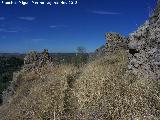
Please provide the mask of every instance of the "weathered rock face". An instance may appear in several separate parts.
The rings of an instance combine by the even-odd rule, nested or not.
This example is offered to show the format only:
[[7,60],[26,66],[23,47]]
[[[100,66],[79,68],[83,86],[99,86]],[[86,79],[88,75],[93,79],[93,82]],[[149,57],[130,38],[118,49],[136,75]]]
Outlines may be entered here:
[[25,70],[29,70],[41,67],[51,62],[52,60],[52,59],[49,55],[48,50],[45,49],[42,53],[38,53],[34,51],[27,54],[24,59],[24,68]]
[[[128,46],[129,46],[130,53],[129,58],[130,60],[129,69],[133,71],[136,75],[141,76],[146,76],[153,79],[158,80],[160,79],[160,11],[157,11],[157,8],[154,15],[147,21],[145,23],[143,26],[139,27],[137,31],[131,34],[130,33],[129,40],[130,41]],[[160,1],[159,4],[160,6]]]
[[106,33],[106,42],[107,40],[106,47],[106,51],[113,51],[121,49],[123,49],[127,48],[127,38],[126,38],[121,35],[117,33]]
[[105,34],[106,44],[97,49],[96,50],[93,56],[92,57],[98,58],[105,55],[109,55],[113,53],[115,51],[122,49],[127,49],[128,47],[127,42],[128,44],[128,38],[125,37],[119,34],[119,33],[110,32]]

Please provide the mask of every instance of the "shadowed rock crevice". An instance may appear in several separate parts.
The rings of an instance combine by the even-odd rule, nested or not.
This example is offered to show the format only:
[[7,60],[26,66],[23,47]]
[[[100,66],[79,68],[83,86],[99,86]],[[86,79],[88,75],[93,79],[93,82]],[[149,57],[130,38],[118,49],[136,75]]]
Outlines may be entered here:
[[135,49],[129,49],[129,53],[133,55],[137,53],[139,53],[139,51]]

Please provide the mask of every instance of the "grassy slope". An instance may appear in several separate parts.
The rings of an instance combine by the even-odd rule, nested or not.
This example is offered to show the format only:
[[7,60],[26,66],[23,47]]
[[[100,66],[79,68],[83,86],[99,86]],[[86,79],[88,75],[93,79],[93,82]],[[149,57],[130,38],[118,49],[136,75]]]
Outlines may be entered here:
[[0,118],[10,120],[28,119],[39,120],[44,120],[49,119],[54,120],[55,117],[57,120],[61,119],[68,120],[76,119],[91,120],[105,120],[103,119],[112,120],[132,120],[136,119],[143,120],[158,120],[160,117],[160,83],[156,81],[150,80],[143,78],[139,79],[127,71],[127,53],[120,51],[122,52],[115,53],[109,58],[105,57],[94,61],[88,64],[83,68],[78,69],[70,65],[62,65],[55,67],[50,66],[43,69],[37,73],[33,71],[29,73],[25,73],[21,71],[18,80],[18,87],[16,88],[16,92],[11,98],[9,104],[3,105],[0,109]]

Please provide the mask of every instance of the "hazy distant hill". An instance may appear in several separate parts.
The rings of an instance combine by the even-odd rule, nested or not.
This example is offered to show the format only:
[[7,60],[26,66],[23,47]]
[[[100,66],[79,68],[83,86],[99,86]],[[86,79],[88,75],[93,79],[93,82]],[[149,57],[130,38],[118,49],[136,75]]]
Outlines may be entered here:
[[[4,56],[5,57],[23,57],[27,54],[21,53],[0,53],[0,57]],[[50,53],[50,57],[51,56],[55,57],[53,56],[57,57],[62,56],[64,57],[65,56],[73,56],[77,54],[75,53]]]
[[26,54],[14,53],[0,53],[0,57],[3,57],[1,56],[6,57],[24,57],[25,55]]

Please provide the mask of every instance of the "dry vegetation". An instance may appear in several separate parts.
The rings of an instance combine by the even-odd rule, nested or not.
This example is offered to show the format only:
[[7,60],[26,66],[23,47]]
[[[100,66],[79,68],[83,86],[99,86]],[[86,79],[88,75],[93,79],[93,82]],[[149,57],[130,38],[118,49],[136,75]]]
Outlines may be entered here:
[[120,51],[122,52],[115,53],[110,57],[105,57],[98,60],[93,61],[82,68],[77,68],[71,65],[47,66],[38,71],[32,71],[28,73],[21,72],[17,81],[18,83],[15,94],[10,98],[10,103],[3,105],[0,109],[0,116],[1,120],[24,120],[28,119],[37,120],[80,120],[160,120],[160,82],[147,79],[148,78],[138,78],[127,71],[127,66],[128,62],[127,55],[124,51]]
[[111,120],[150,120],[154,119],[155,120],[160,119],[160,92],[158,89],[160,86],[157,86],[158,81],[149,80],[145,78],[141,78],[139,79],[135,76],[127,71],[127,54],[123,52],[118,52],[120,53],[116,53],[109,58],[103,58],[88,65],[86,69],[85,69],[80,77],[76,82],[76,95],[79,101],[80,111],[82,111],[84,119],[94,120],[106,120],[104,119]]

